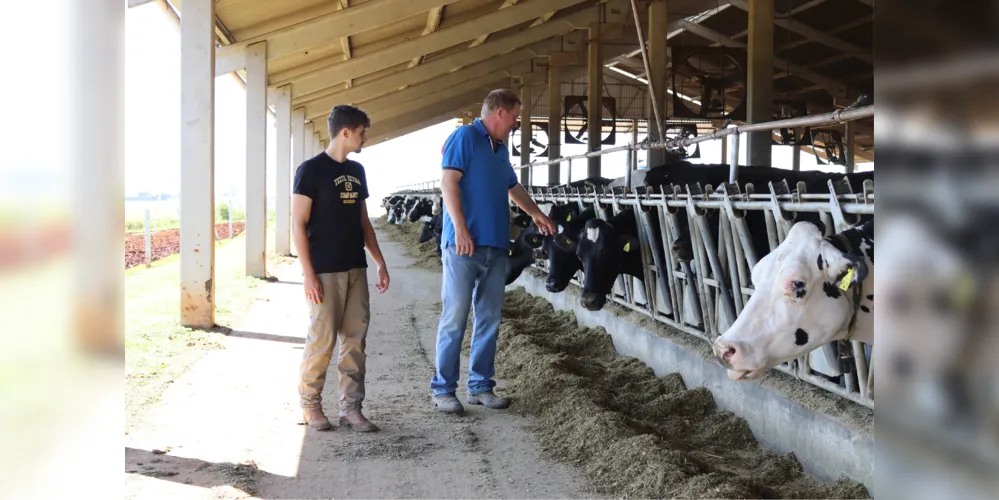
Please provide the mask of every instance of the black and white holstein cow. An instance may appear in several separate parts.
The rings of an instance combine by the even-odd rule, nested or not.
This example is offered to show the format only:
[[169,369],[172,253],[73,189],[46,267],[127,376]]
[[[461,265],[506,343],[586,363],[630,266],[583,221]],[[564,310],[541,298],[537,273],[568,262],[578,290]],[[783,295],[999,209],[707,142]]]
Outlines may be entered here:
[[604,306],[619,274],[630,275],[644,282],[644,264],[638,236],[638,227],[633,208],[628,208],[606,221],[596,218],[589,218],[583,225],[582,230],[575,234],[563,232],[554,239],[554,246],[576,254],[585,276],[581,298],[581,305],[588,310],[599,310]]
[[[521,214],[514,217],[511,221],[511,234],[513,238],[510,243],[505,282],[508,285],[517,279],[524,270],[536,260],[536,251],[543,245],[543,237],[538,229],[533,225],[531,217],[525,214]],[[424,223],[418,241],[421,244],[434,240],[438,257],[442,255],[441,246],[441,240],[443,225],[443,212],[439,212],[432,216],[423,216]]]
[[784,241],[774,250],[761,259],[752,270],[751,277],[755,290],[745,307],[728,330],[717,338],[712,346],[716,359],[727,368],[729,377],[734,380],[750,380],[758,378],[780,363],[801,357],[820,346],[833,341],[847,339],[873,344],[874,226],[872,221],[825,238],[819,225],[808,222],[799,222],[792,227]]

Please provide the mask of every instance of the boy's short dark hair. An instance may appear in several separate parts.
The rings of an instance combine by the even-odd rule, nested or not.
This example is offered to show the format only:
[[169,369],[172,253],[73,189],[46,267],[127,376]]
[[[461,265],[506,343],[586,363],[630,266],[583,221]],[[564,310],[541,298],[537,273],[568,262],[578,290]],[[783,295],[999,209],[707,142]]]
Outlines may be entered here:
[[333,107],[328,118],[328,131],[331,139],[336,137],[339,132],[345,128],[354,129],[362,125],[367,128],[370,128],[370,120],[366,113],[355,106],[347,105],[338,105]]

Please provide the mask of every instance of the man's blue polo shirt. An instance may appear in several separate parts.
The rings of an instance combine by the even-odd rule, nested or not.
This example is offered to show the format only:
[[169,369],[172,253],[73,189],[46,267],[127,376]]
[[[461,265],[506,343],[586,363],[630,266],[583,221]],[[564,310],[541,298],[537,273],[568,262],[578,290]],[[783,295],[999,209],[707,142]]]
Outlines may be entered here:
[[[505,250],[509,248],[510,225],[508,190],[517,184],[518,180],[510,162],[509,151],[502,141],[494,141],[478,118],[472,124],[461,126],[450,135],[443,148],[442,168],[461,171],[463,175],[459,182],[462,210],[475,245],[495,247]],[[441,245],[455,244],[455,229],[449,213],[445,207]]]

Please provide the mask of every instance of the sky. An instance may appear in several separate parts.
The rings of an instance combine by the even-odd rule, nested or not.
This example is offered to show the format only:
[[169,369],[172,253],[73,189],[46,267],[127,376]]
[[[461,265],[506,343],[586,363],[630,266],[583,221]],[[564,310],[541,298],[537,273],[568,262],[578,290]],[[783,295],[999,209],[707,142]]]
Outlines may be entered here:
[[[128,196],[143,192],[177,194],[180,190],[180,51],[179,28],[154,2],[127,10],[125,54],[125,189]],[[457,124],[453,119],[369,148],[349,156],[365,166],[372,200],[379,200],[401,186],[438,179],[440,174],[441,146]],[[215,79],[215,189],[217,202],[232,198],[240,206],[245,186],[245,92],[230,74]],[[268,113],[267,144],[267,190],[269,200],[274,198],[276,145],[274,116]],[[626,152],[619,152],[603,156],[603,176],[612,178],[625,175]],[[701,162],[722,162],[720,140],[701,143]],[[773,148],[773,164],[778,167],[791,168],[791,148],[778,146]],[[585,161],[574,161],[571,181],[585,177]],[[562,145],[562,155],[585,153],[585,145]],[[810,154],[802,154],[802,170],[816,169],[815,157]],[[569,165],[562,164],[562,181],[568,177]],[[539,167],[535,175],[546,176],[547,167]],[[746,151],[743,146],[740,161],[744,164]],[[858,164],[858,170],[870,168],[869,164]],[[625,135],[618,135],[619,142],[627,139]],[[375,208],[378,203],[369,203],[369,209]],[[373,123],[371,128],[376,129],[382,124]],[[837,165],[832,171],[843,171]]]

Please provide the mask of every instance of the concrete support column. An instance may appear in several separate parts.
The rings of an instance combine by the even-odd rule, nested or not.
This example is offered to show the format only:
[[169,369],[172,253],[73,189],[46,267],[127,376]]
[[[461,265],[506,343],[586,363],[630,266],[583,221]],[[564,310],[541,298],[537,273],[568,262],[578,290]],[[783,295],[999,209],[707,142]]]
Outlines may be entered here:
[[303,141],[305,156],[306,160],[315,156],[316,145],[315,147],[314,125],[310,122],[305,123]]
[[215,245],[214,222],[214,114],[215,2],[211,0],[187,0],[184,5],[181,21],[181,225],[180,231],[181,275],[181,322],[184,327],[211,329],[215,324],[215,296],[214,267]]
[[[604,66],[600,48],[600,23],[590,23],[590,35],[587,48],[586,83],[587,95],[587,121],[588,125],[586,147],[588,151],[600,151],[600,137],[603,130],[603,106],[604,86],[603,82]],[[586,158],[586,177],[600,177],[600,163],[601,157]]]
[[[323,151],[321,144],[320,133],[315,131],[313,134],[313,141],[314,153],[313,157],[317,155]],[[313,127],[315,128],[315,124]]]
[[850,174],[855,172],[855,157],[854,153],[855,149],[855,127],[853,126],[853,122],[845,122],[845,151],[844,151],[846,162],[846,173]]
[[[292,111],[291,118],[292,146],[292,166],[291,178],[294,179],[295,173],[306,158],[305,139],[305,108],[297,108]],[[294,187],[292,184],[292,192]]]
[[[71,160],[72,203],[68,204],[75,219],[71,228],[73,243],[73,275],[59,278],[72,280],[70,322],[72,348],[82,355],[112,355],[107,361],[124,359],[125,297],[123,286],[125,278],[124,236],[122,232],[125,222],[124,146],[125,132],[125,27],[126,7],[120,2],[99,2],[85,4],[81,2],[67,5],[71,19],[87,19],[68,26],[73,60],[87,62],[70,67],[73,94],[87,97],[69,101],[69,135],[67,143]],[[57,222],[44,222],[37,229],[56,226]],[[91,467],[96,473],[102,465],[92,461]],[[58,295],[61,283],[56,283],[54,289]],[[18,236],[19,230],[15,224],[13,234]],[[50,297],[40,297],[39,305]],[[53,362],[56,358],[48,357],[46,362]],[[8,309],[12,315],[18,314],[12,309]],[[41,321],[55,319],[49,316]]]
[[[773,121],[773,86],[774,0],[749,0],[748,63],[748,124]],[[747,134],[747,165],[771,166],[772,130]]]
[[[560,157],[561,132],[562,110],[561,77],[561,68],[557,65],[549,64],[549,121],[548,126],[549,148],[549,161]],[[548,165],[548,185],[555,185],[560,183],[560,164]]]
[[277,149],[276,160],[275,209],[276,216],[275,225],[275,252],[280,255],[290,255],[290,217],[291,195],[291,89],[289,84],[276,89],[276,145]]
[[[668,62],[667,45],[668,24],[666,0],[653,0],[649,5],[649,30],[647,34],[650,72],[649,76],[653,85],[654,95],[650,96],[645,115],[649,117],[649,136],[651,141],[658,141],[662,139],[659,135],[659,128],[654,124],[655,118],[651,102],[654,97],[664,118],[669,116],[666,98],[668,85],[667,76],[667,66]],[[665,163],[665,150],[649,149],[647,153],[647,167],[652,168]]]
[[245,216],[246,254],[245,271],[247,276],[266,278],[266,159],[267,78],[266,41],[247,46],[246,53],[246,196]]
[[[532,134],[531,117],[533,113],[533,102],[531,88],[525,85],[520,87],[519,94],[522,104],[520,118],[521,141],[519,146],[520,150],[520,164],[523,165],[530,163],[530,153],[531,149],[530,145]],[[532,182],[530,168],[524,167],[520,169],[520,181],[522,185],[529,186]]]

